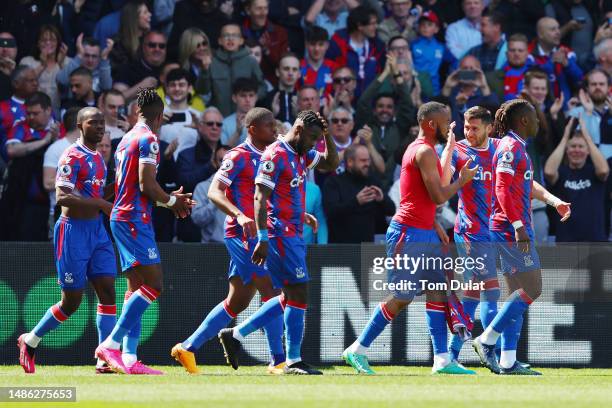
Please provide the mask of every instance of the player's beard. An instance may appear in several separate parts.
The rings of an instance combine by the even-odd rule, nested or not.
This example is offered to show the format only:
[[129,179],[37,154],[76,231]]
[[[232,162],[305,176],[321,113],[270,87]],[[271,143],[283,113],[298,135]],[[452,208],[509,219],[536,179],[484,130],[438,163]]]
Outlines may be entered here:
[[440,130],[440,126],[438,125],[436,129],[436,139],[438,143],[442,144],[446,143],[447,139],[446,134],[445,134]]

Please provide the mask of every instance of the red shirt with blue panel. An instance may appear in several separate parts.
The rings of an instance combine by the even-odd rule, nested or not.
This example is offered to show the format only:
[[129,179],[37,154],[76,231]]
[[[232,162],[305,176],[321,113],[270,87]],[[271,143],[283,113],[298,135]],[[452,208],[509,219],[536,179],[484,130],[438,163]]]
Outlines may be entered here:
[[513,131],[509,131],[500,141],[493,157],[493,179],[494,191],[492,203],[492,212],[489,225],[491,231],[503,232],[513,237],[515,229],[512,224],[520,220],[530,235],[532,235],[531,204],[533,177],[533,165],[526,149],[526,142]]
[[151,221],[152,201],[140,191],[139,182],[139,163],[145,163],[158,166],[160,159],[158,138],[145,123],[138,122],[131,131],[124,135],[117,148],[115,155],[116,172],[115,199],[111,216],[111,221],[120,221],[136,223],[141,222],[148,225]]
[[452,156],[451,165],[454,181],[458,176],[458,170],[464,167],[468,160],[472,160],[471,167],[478,166],[478,171],[473,179],[458,191],[459,202],[454,231],[459,234],[468,234],[475,237],[482,237],[484,241],[489,241],[489,222],[493,192],[493,157],[501,139],[489,138],[487,146],[480,148],[471,147],[465,139],[458,142]]
[[[255,179],[260,161],[263,152],[259,150],[248,139],[226,153],[220,167],[215,176],[218,180],[228,186],[225,192],[226,198],[232,203],[247,217],[254,219],[254,207]],[[243,232],[242,228],[234,217],[227,217],[225,227],[225,238],[243,237]]]
[[296,236],[301,237],[303,228],[305,207],[305,184],[308,169],[314,168],[319,162],[322,154],[313,149],[300,156],[284,139],[280,138],[268,147],[261,158],[261,163],[255,180],[255,184],[261,184],[273,190],[268,202],[268,225],[270,237],[291,237]]

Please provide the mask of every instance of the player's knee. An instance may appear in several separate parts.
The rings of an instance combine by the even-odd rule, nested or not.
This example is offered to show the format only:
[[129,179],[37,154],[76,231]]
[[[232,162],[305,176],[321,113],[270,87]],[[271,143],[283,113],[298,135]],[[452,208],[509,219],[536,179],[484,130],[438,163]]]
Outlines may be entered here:
[[68,316],[70,316],[75,313],[78,309],[80,305],[81,301],[81,297],[77,297],[79,298],[65,298],[61,300],[60,306],[61,310]]
[[236,315],[240,313],[245,310],[248,306],[250,302],[243,299],[239,299],[235,297],[231,296],[226,299],[226,307],[228,307],[232,313]]

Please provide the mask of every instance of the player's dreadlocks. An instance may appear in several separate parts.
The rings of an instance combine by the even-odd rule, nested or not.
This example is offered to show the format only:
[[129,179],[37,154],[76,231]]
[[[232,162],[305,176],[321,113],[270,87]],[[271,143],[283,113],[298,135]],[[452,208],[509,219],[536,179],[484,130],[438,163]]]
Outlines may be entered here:
[[308,127],[315,126],[319,127],[325,131],[327,128],[327,122],[319,113],[312,110],[308,110],[304,111],[300,111],[296,118],[300,120],[304,123],[304,127]]
[[526,114],[533,109],[532,105],[527,101],[522,99],[513,99],[502,104],[495,114],[494,131],[497,134],[502,137],[510,130],[512,129],[513,125],[520,116]]
[[142,115],[148,120],[152,120],[159,116],[163,111],[164,106],[163,102],[159,96],[154,88],[140,88],[137,94],[137,105]]

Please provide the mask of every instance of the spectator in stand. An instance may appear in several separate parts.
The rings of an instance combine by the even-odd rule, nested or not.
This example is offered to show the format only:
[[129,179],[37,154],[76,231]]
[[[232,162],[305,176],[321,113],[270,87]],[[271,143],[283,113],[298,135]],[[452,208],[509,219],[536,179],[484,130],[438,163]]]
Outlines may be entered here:
[[570,108],[569,115],[575,117],[579,117],[584,114],[583,118],[589,134],[593,141],[598,147],[606,159],[612,157],[612,92],[610,78],[605,72],[599,69],[594,69],[585,75],[586,89],[580,89],[578,98],[572,98],[569,104]]
[[475,56],[480,62],[482,69],[485,73],[492,71],[501,69],[506,64],[507,50],[507,45],[502,27],[504,16],[493,12],[486,12],[481,19],[481,26],[482,44],[481,44],[470,49],[467,54]]
[[46,241],[48,237],[49,198],[44,189],[42,169],[44,152],[52,142],[63,136],[63,130],[52,118],[51,100],[47,95],[41,92],[36,92],[25,101],[26,111],[26,119],[18,123],[11,129],[6,144],[8,156],[11,160],[9,164],[6,188],[0,204],[0,210],[3,215],[0,222],[0,234],[3,234],[3,240],[34,241]]
[[441,27],[445,29],[447,28],[448,24],[453,23],[464,17],[464,13],[462,9],[462,2],[458,1],[430,0],[419,0],[418,3],[422,7],[422,11],[432,11],[438,16],[441,22]]
[[[328,118],[329,128],[329,132],[333,139],[339,156],[339,164],[335,171],[331,172],[315,169],[314,174],[314,179],[317,185],[322,187],[329,175],[337,174],[341,174],[345,171],[344,150],[348,148],[353,142],[352,133],[354,126],[354,122],[352,113],[343,107],[337,107],[332,110]],[[319,141],[315,146],[317,150],[321,152],[325,150],[325,145],[324,141]]]
[[275,72],[280,62],[282,56],[289,51],[288,44],[288,37],[286,29],[268,20],[269,4],[268,0],[246,0],[244,7],[245,12],[247,16],[242,23],[242,33],[246,39],[252,38],[258,41],[262,47],[263,55],[260,66],[265,78],[274,85],[278,84]]
[[244,120],[246,113],[256,105],[257,99],[257,86],[253,81],[247,78],[238,78],[234,83],[232,91],[232,101],[236,107],[236,111],[225,118],[222,123],[221,143],[232,148],[245,141],[247,136],[247,130],[244,124]]
[[[387,50],[395,55],[397,60],[397,64],[399,71],[404,77],[405,82],[409,85],[412,92],[416,88],[420,88],[415,93],[413,99],[420,100],[421,92],[429,98],[433,96],[433,91],[431,83],[431,79],[428,73],[424,72],[419,73],[414,70],[414,65],[410,45],[404,37],[400,36],[395,36],[390,39],[388,43]],[[388,80],[383,88],[384,92],[391,92],[390,81]]]
[[[108,132],[111,140],[120,140],[130,127],[129,123],[127,121],[127,108],[125,105],[125,99],[122,93],[116,90],[112,89],[105,92],[100,96],[98,106],[101,111],[104,115],[106,132]],[[63,122],[67,122],[65,118]]]
[[179,64],[183,69],[189,71],[196,78],[199,76],[204,66],[210,66],[212,59],[212,52],[209,39],[203,31],[197,28],[192,27],[184,31],[180,38],[178,58]]
[[415,40],[417,35],[414,29],[415,24],[419,17],[421,9],[418,7],[419,14],[414,15],[410,13],[412,6],[412,0],[389,0],[388,7],[392,14],[379,24],[378,29],[378,37],[385,45],[392,38],[396,36],[403,36],[409,43]]
[[612,76],[612,37],[601,40],[593,49],[593,53],[597,63],[596,67],[606,72],[609,77]]
[[128,101],[134,98],[139,89],[149,87],[155,87],[157,86],[161,69],[166,59],[167,45],[166,37],[163,33],[155,31],[151,31],[144,35],[143,42],[141,48],[140,57],[136,62],[132,62],[118,67],[117,73],[114,77],[115,81],[114,88],[120,90]]
[[575,53],[569,48],[561,44],[561,34],[558,22],[550,17],[544,17],[537,22],[537,39],[529,49],[534,59],[536,65],[540,66],[549,76],[554,97],[559,97],[562,92],[566,102],[571,98],[572,92],[570,84],[578,84],[582,79],[583,74],[577,62]]
[[196,83],[196,93],[203,95],[211,93],[210,104],[218,108],[222,115],[229,116],[237,108],[231,98],[233,82],[236,78],[249,78],[255,85],[257,98],[264,98],[266,94],[266,88],[261,70],[255,59],[251,57],[249,48],[243,47],[244,40],[239,26],[232,23],[223,26],[219,40],[220,49],[215,51],[209,67],[204,66]]
[[209,106],[204,112],[198,124],[198,131],[199,137],[195,146],[184,150],[179,154],[176,165],[177,171],[177,180],[179,184],[183,186],[185,192],[193,192],[196,185],[201,182],[208,179],[215,171],[211,161],[213,155],[220,143],[221,136],[222,116],[218,109]]
[[[113,71],[116,71],[120,66],[124,66],[139,61],[140,43],[144,36],[151,28],[151,14],[145,1],[142,0],[128,2],[122,9],[118,34],[113,38],[114,46],[110,55],[110,60]],[[113,78],[116,74],[113,72]]]
[[[410,126],[414,124],[414,118],[417,112],[411,101],[411,93],[409,87],[399,69],[396,57],[390,52],[387,57],[387,62],[384,70],[370,85],[361,96],[358,103],[356,124],[359,129],[366,124],[372,133],[371,141],[376,152],[369,152],[376,171],[380,174],[380,184],[385,192],[392,185],[395,166],[394,153],[398,149],[408,133]],[[381,86],[391,76],[393,93],[380,93]],[[378,163],[378,155],[382,163]]]
[[498,97],[499,100],[506,101],[517,98],[524,85],[524,79],[525,73],[529,68],[533,66],[533,61],[530,57],[528,49],[528,38],[522,34],[514,34],[508,38],[506,55],[508,60],[502,68],[487,74],[487,79],[492,90]]
[[278,77],[278,87],[269,92],[264,102],[264,106],[272,111],[276,119],[291,124],[293,123],[296,117],[293,112],[293,106],[295,102],[297,94],[296,90],[296,86],[301,76],[300,66],[300,62],[297,56],[292,53],[287,53],[282,57],[276,70],[276,74]]
[[35,72],[32,68],[25,66],[18,66],[12,73],[11,81],[14,92],[10,99],[6,100],[0,101],[0,152],[5,161],[9,161],[6,154],[5,144],[9,133],[15,123],[25,119],[26,115],[25,100],[34,94],[38,88],[38,80]]
[[590,0],[585,1],[581,0],[552,0],[546,5],[545,10],[546,16],[553,18],[560,23],[561,41],[566,44],[576,53],[578,64],[584,69],[588,69],[592,61],[593,36],[596,26],[596,20],[595,15],[596,9],[595,2]]
[[329,47],[329,39],[327,31],[321,27],[317,26],[311,26],[306,30],[305,37],[305,42],[306,54],[300,63],[301,71],[300,86],[308,85],[313,86],[317,89],[322,90],[324,95],[330,95],[332,91],[332,74],[337,67],[335,62],[325,58],[326,53]]
[[92,72],[93,80],[93,88],[96,93],[100,93],[108,90],[112,88],[113,82],[111,74],[111,68],[109,60],[109,55],[114,46],[113,40],[108,39],[102,52],[98,42],[91,37],[85,37],[81,34],[77,38],[76,44],[77,54],[74,58],[65,62],[63,68],[57,73],[57,82],[61,85],[68,87],[70,75],[76,68],[83,67],[88,69]]
[[[468,109],[474,106],[483,106],[494,112],[499,104],[499,102],[496,95],[492,93],[485,75],[481,69],[480,62],[473,55],[466,55],[461,61],[458,69],[451,73],[447,78],[441,93],[445,97],[449,98],[451,110],[451,116],[456,125],[453,132],[459,137],[463,137],[464,114]],[[463,75],[469,75],[469,77],[463,77]]]
[[230,19],[232,11],[229,12],[230,16],[223,11],[229,11],[219,6],[220,1],[214,0],[184,0],[177,2],[173,17],[173,26],[170,38],[170,44],[178,44],[182,33],[189,28],[193,27],[198,28],[205,32],[208,38],[213,41],[212,46],[216,47],[216,39],[220,38],[222,27],[230,23]]
[[[164,105],[168,106],[168,100],[165,93],[166,79],[167,76],[170,71],[181,68],[179,64],[175,62],[166,62],[163,66],[159,76],[159,85],[156,91],[160,97],[164,101]],[[204,100],[192,90],[189,100],[189,106],[199,112],[203,112],[205,108]]]
[[326,57],[334,62],[339,66],[345,66],[350,68],[357,74],[356,78],[357,82],[356,93],[357,97],[374,80],[377,74],[381,72],[385,62],[385,46],[376,36],[376,30],[378,19],[376,12],[372,9],[364,6],[360,6],[350,11],[347,21],[347,28],[336,32],[332,37]]
[[556,242],[598,242],[607,240],[607,235],[604,229],[605,219],[605,183],[609,173],[609,165],[589,135],[585,121],[580,119],[580,128],[576,129],[576,119],[572,118],[568,123],[561,141],[547,160],[544,171],[547,181],[555,190],[557,196],[562,200],[572,204],[572,216],[565,222],[558,222],[556,228]]
[[[224,223],[227,215],[217,207],[208,197],[208,191],[215,175],[215,172],[207,179],[197,184],[193,194],[193,198],[197,204],[192,210],[191,215],[191,219],[196,226],[200,228],[201,232],[201,242],[206,243],[215,242],[220,243],[224,243]],[[214,172],[219,168],[224,156],[230,148],[223,145],[218,145],[211,160],[211,165]]]
[[436,14],[431,11],[423,12],[418,22],[418,37],[411,45],[411,49],[414,67],[419,74],[425,73],[431,78],[433,96],[437,96],[440,92],[440,68],[443,62],[450,63],[454,61],[454,57],[450,53],[435,37],[440,28],[440,22]]
[[169,72],[166,78],[165,92],[167,103],[164,109],[165,122],[160,129],[160,139],[169,144],[167,154],[173,154],[175,158],[185,149],[192,147],[196,144],[198,137],[195,120],[194,119],[201,113],[189,106],[189,98],[192,92],[192,76],[189,72],[181,68],[177,68]]
[[535,26],[540,18],[544,17],[544,1],[520,0],[500,0],[495,7],[495,12],[504,16],[505,24],[505,32],[508,37],[519,33],[525,35],[530,39],[534,38],[536,34]]
[[16,66],[16,59],[18,51],[16,40],[10,32],[0,32],[0,100],[8,99],[11,94],[11,76]]
[[355,0],[314,0],[307,12],[304,18],[305,25],[313,25],[322,27],[326,30],[330,38],[334,35],[336,31],[346,29],[348,16],[349,12],[345,9],[351,10],[359,6],[359,1]]
[[72,96],[71,98],[67,98],[62,101],[61,110],[62,117],[66,110],[72,107],[78,107],[82,108],[87,107],[96,106],[98,97],[93,89],[93,77],[91,71],[84,67],[79,67],[70,74],[70,92]]
[[316,234],[309,225],[304,225],[303,235],[303,239],[306,244],[328,244],[328,230],[327,223],[323,207],[321,190],[318,185],[310,181],[305,181],[306,203],[305,212],[313,215],[318,220],[318,228]]
[[375,179],[370,177],[370,159],[367,147],[358,144],[353,144],[345,150],[346,172],[336,177],[330,177],[326,180],[323,190],[323,202],[329,229],[329,243],[351,243],[372,242],[382,217],[393,215],[395,208],[394,204]]
[[445,38],[446,46],[452,55],[458,60],[462,58],[470,49],[482,43],[481,26],[481,19],[484,8],[484,4],[483,0],[462,0],[462,7],[465,14],[464,18],[449,25],[446,31]]
[[[102,156],[107,169],[106,186],[110,185],[114,183],[116,174],[115,170],[112,144],[109,132],[106,131],[101,141],[97,143],[96,149]],[[65,135],[64,139],[67,137]]]
[[39,87],[39,91],[46,93],[51,99],[54,112],[59,112],[60,102],[60,94],[57,83],[56,78],[59,72],[71,59],[66,56],[68,49],[67,45],[62,43],[61,35],[58,29],[52,25],[43,25],[39,31],[37,47],[35,51],[37,55],[24,57],[20,62],[20,65],[25,65],[34,69],[38,78]]
[[[77,116],[80,108],[75,107],[68,110],[64,116],[63,122],[66,133],[64,137],[51,143],[44,153],[42,173],[43,186],[49,197],[49,238],[51,238],[54,224],[56,219],[55,214],[56,199],[55,192],[55,182],[58,162],[63,152],[79,138],[80,134],[77,125]],[[60,213],[58,210],[57,214],[59,217]]]
[[315,87],[306,85],[306,86],[301,87],[297,94],[296,101],[296,105],[294,111],[294,116],[297,116],[298,113],[305,110],[312,110],[321,113],[321,99],[319,95],[319,91]]
[[332,77],[332,95],[324,99],[324,110],[332,110],[337,107],[342,107],[353,113],[357,100],[355,95],[357,83],[354,71],[348,67],[340,67],[335,70]]

